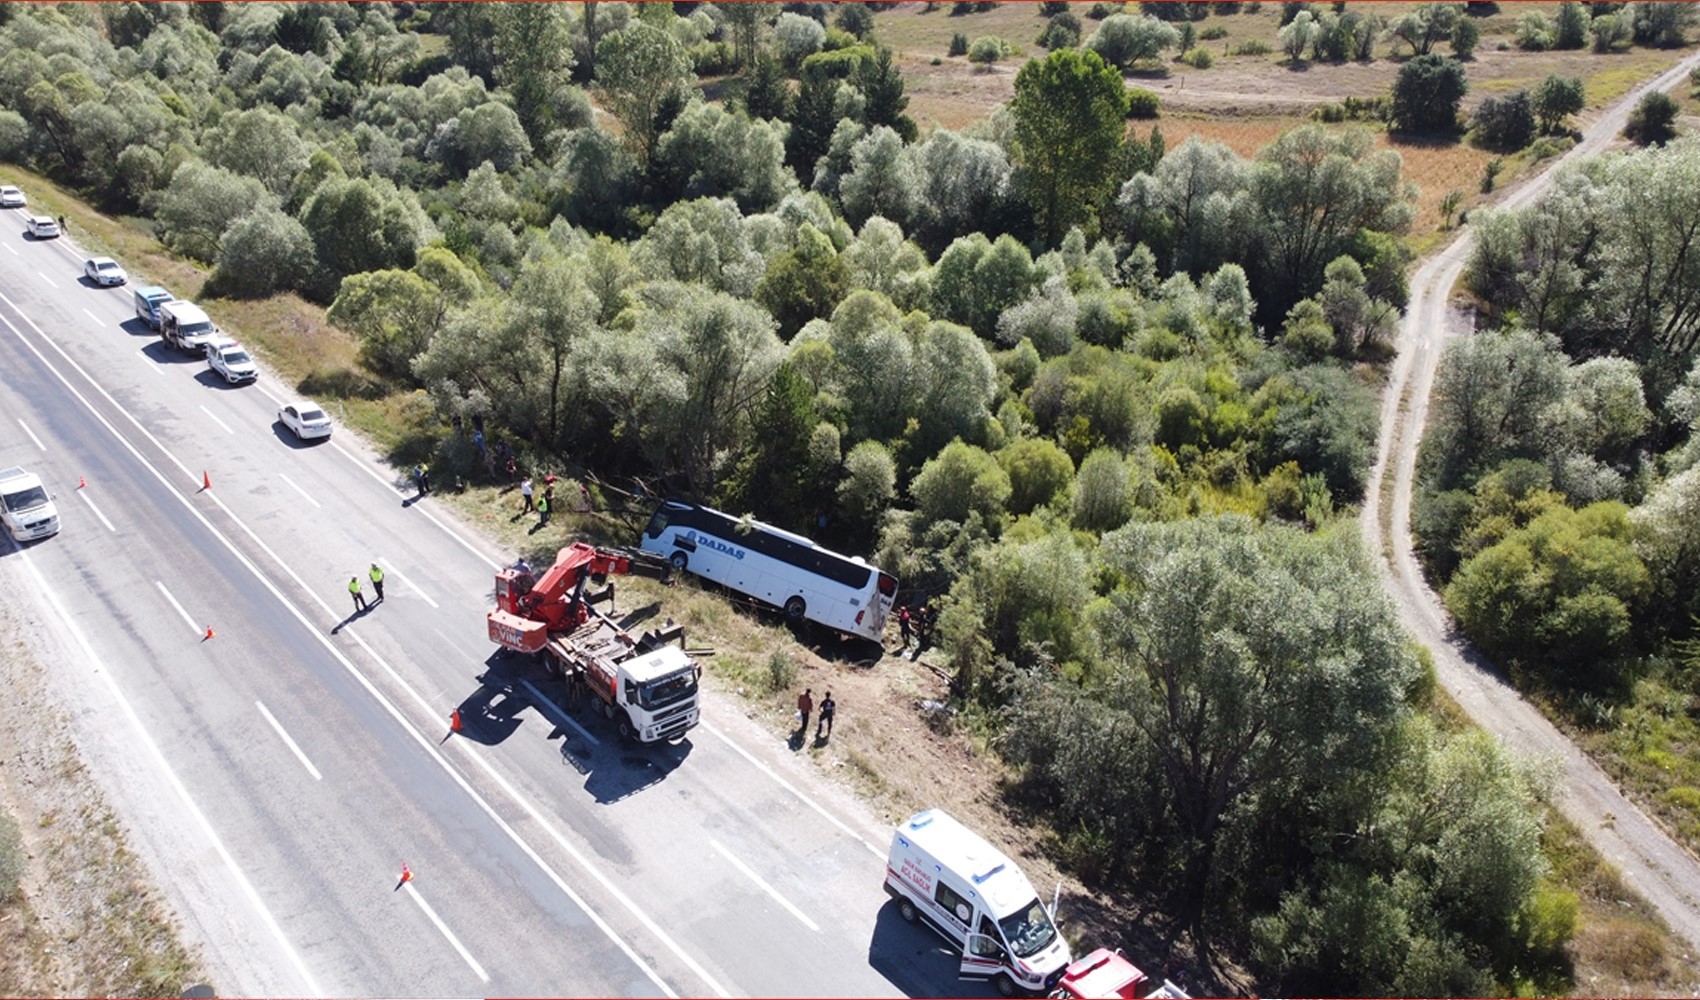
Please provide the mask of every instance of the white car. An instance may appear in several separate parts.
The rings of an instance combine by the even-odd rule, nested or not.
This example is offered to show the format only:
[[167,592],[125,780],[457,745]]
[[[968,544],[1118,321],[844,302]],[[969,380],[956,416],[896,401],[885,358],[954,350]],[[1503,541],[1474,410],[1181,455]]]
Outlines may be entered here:
[[23,192],[15,186],[9,185],[0,185],[0,208],[22,208],[27,206],[27,200]]
[[236,384],[257,380],[258,368],[241,343],[229,338],[220,338],[208,343],[205,348],[208,367],[218,373],[229,383]]
[[127,283],[127,275],[123,268],[109,257],[95,257],[84,262],[84,276],[99,286],[116,286]]
[[301,440],[328,438],[331,434],[332,427],[330,419],[318,405],[309,401],[299,401],[284,405],[278,412],[278,420]]
[[28,232],[37,239],[55,238],[61,235],[60,228],[55,219],[49,216],[35,215],[26,215],[25,219]]

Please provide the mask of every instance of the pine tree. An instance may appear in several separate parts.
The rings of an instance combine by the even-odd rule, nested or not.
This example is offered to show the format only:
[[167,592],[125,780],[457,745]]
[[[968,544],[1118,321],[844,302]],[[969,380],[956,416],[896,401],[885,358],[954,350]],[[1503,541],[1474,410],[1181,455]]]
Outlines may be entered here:
[[908,103],[901,74],[894,65],[892,49],[882,46],[873,61],[863,61],[857,85],[866,98],[865,123],[870,129],[882,125],[892,128],[906,143],[913,142],[917,134],[916,123],[904,113]]
[[838,82],[822,74],[809,74],[805,78],[792,108],[791,127],[787,142],[786,161],[806,188],[812,179],[816,162],[829,150],[832,134],[837,124],[835,98]]

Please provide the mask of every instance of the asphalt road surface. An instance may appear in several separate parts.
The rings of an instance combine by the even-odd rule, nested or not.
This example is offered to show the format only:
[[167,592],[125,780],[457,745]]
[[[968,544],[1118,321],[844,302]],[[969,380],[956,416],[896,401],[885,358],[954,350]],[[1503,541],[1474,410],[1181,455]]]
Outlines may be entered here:
[[[225,995],[414,995],[823,996],[984,995],[956,979],[956,961],[928,931],[902,923],[880,889],[888,829],[848,795],[820,781],[730,704],[707,696],[703,723],[678,747],[623,747],[605,722],[560,714],[548,682],[494,656],[483,627],[494,569],[512,557],[463,532],[430,498],[417,502],[351,433],[303,447],[274,420],[288,389],[263,372],[259,384],[228,388],[197,359],[170,349],[134,319],[128,288],[98,289],[81,280],[82,253],[69,241],[26,238],[21,212],[0,211],[0,465],[22,464],[44,477],[61,513],[61,534],[23,547],[0,541],[0,587],[21,611],[79,745]],[[346,582],[376,560],[388,571],[385,602],[355,617]],[[466,733],[446,739],[448,714],[461,706]]]
[[[1556,775],[1555,802],[1601,854],[1621,870],[1628,884],[1648,900],[1675,932],[1693,947],[1700,947],[1700,862],[1622,794],[1606,773],[1525,700],[1457,632],[1439,597],[1430,589],[1415,558],[1410,530],[1411,499],[1417,449],[1425,422],[1434,375],[1446,342],[1469,331],[1469,317],[1449,307],[1448,298],[1472,252],[1472,237],[1467,227],[1458,238],[1423,265],[1411,278],[1411,301],[1400,333],[1399,350],[1382,403],[1377,462],[1367,491],[1362,523],[1370,551],[1383,552],[1383,579],[1408,628],[1432,650],[1440,682],[1473,720],[1517,750],[1550,765]],[[1527,206],[1548,190],[1559,167],[1577,157],[1600,153],[1618,137],[1634,104],[1650,89],[1667,90],[1683,82],[1700,59],[1697,53],[1617,102],[1586,129],[1583,140],[1565,157],[1505,198],[1505,206]]]

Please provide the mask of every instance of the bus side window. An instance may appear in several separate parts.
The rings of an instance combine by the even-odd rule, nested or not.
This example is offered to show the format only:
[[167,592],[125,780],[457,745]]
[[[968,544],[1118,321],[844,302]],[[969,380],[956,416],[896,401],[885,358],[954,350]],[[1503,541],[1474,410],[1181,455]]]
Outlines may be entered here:
[[665,512],[658,510],[653,516],[646,530],[647,536],[653,539],[661,536],[668,526],[668,519]]

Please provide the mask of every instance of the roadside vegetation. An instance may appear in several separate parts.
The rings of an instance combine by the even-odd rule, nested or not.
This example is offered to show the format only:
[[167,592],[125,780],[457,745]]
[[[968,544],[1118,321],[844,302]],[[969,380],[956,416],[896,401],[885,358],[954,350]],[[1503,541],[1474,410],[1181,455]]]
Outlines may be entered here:
[[[398,4],[0,6],[0,159],[30,168],[101,209],[72,221],[257,341],[295,384],[368,432],[398,466],[428,460],[473,516],[499,519],[498,441],[526,468],[573,475],[603,508],[616,496],[679,493],[757,516],[871,558],[941,609],[939,658],[954,706],[1010,770],[1009,803],[1044,818],[1058,862],[1096,889],[1159,901],[1156,922],[1211,969],[1244,968],[1256,990],[1329,995],[1563,992],[1575,986],[1578,922],[1601,911],[1546,817],[1542,775],[1437,709],[1428,667],[1398,628],[1350,522],[1373,456],[1379,366],[1389,358],[1422,196],[1390,140],[1536,159],[1562,152],[1587,84],[1556,73],[1462,113],[1473,59],[1506,29],[1494,5],[1024,4],[1022,38],[961,29],[974,17],[1010,18],[998,5]],[[1577,208],[1522,241],[1515,216],[1489,222],[1494,302],[1529,333],[1479,340],[1544,373],[1538,386],[1488,390],[1497,353],[1446,398],[1497,410],[1435,438],[1424,518],[1453,513],[1454,535],[1423,534],[1433,568],[1468,583],[1488,550],[1515,540],[1539,572],[1508,607],[1489,583],[1458,591],[1465,627],[1516,626],[1493,651],[1533,676],[1558,652],[1585,674],[1607,659],[1680,662],[1687,631],[1654,635],[1639,617],[1692,608],[1682,522],[1666,520],[1671,569],[1647,568],[1636,534],[1693,427],[1667,418],[1694,340],[1667,316],[1677,293],[1640,303],[1629,292],[1636,227],[1573,248],[1611,254],[1534,282],[1521,274],[1522,248],[1560,223],[1599,236],[1591,207],[1654,194],[1615,173],[1681,171],[1683,143],[1576,175]],[[1164,131],[1162,99],[1140,80],[1217,71],[1216,43],[1286,73],[1398,54],[1371,94],[1330,104],[1250,150]],[[939,55],[1004,88],[993,109],[962,130],[923,129],[909,107],[912,64],[885,29],[924,16],[940,22]],[[1561,49],[1610,29],[1606,50],[1682,44],[1682,4],[1569,5],[1516,20],[1521,49]],[[741,685],[779,684],[787,664],[743,651],[723,658]],[[1533,285],[1583,304],[1534,321],[1513,290]],[[1575,363],[1539,335],[1582,311]],[[1679,195],[1631,208],[1680,218],[1697,183]],[[1663,391],[1643,391],[1640,365],[1662,357]],[[1468,206],[1430,193],[1447,226]],[[1663,675],[1638,665],[1611,669],[1640,683]],[[1601,343],[1626,315],[1642,333]],[[1588,689],[1607,710],[1623,685]],[[1504,462],[1469,452],[1492,440]]]

